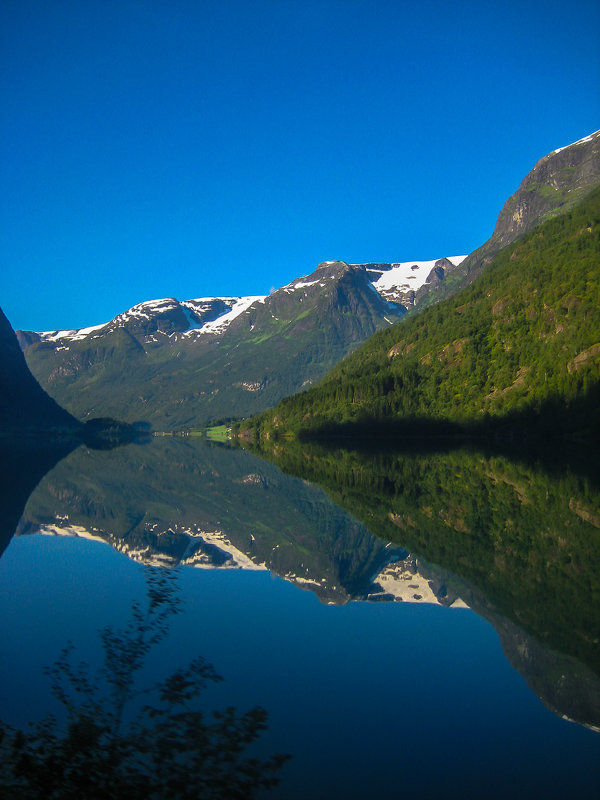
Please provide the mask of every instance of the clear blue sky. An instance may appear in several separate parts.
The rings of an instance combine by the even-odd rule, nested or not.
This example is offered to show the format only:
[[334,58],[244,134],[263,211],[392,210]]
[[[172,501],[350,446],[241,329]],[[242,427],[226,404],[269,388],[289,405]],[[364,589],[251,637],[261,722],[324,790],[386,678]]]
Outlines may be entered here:
[[0,303],[15,328],[42,330],[100,324],[141,300],[170,296],[182,299],[215,294],[260,294],[309,272],[322,260],[340,259],[352,262],[417,260],[468,253],[490,236],[501,205],[541,156],[600,128],[600,5],[597,0],[561,2],[388,2],[384,0],[99,0],[4,0],[0,3],[1,139]]

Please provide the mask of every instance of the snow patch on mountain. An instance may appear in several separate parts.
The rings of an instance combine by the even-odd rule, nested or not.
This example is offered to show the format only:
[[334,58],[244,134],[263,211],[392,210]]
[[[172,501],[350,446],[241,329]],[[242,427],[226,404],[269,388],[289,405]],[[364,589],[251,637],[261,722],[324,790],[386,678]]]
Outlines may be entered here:
[[304,281],[300,280],[291,284],[290,287],[296,289],[305,288],[310,286],[315,285],[320,282],[318,280],[310,281]]
[[110,323],[103,323],[101,324],[80,329],[48,331],[39,333],[39,335],[43,341],[56,342],[65,339],[71,341],[75,341],[86,338],[89,335],[106,327]]
[[106,540],[100,533],[93,530],[89,530],[81,526],[61,523],[59,519],[55,524],[50,523],[39,526],[38,534],[49,536],[60,536],[80,538],[107,544]]
[[188,305],[182,302],[180,306],[185,316],[189,326],[189,330],[194,330],[202,328],[202,323],[198,321],[194,314]]
[[[374,578],[374,584],[380,588],[386,595],[398,602],[438,605],[448,605],[441,602],[432,585],[431,581],[425,577],[411,564],[404,560],[387,564],[387,566]],[[448,606],[452,608],[469,608],[462,599],[457,598]]]
[[563,147],[554,150],[552,154],[557,154],[570,147],[582,144],[588,142],[592,141],[596,136],[600,135],[600,130],[599,130],[577,141]]
[[[184,333],[184,335],[193,334],[220,334],[239,316],[248,309],[256,302],[260,302],[264,300],[264,296],[246,296],[248,297],[226,298],[210,298],[222,300],[227,303],[231,302],[232,304],[229,311],[223,314],[216,319],[205,323],[201,325],[197,325],[192,329]],[[198,300],[188,301],[190,303],[198,303],[208,298],[203,298]]]
[[145,301],[134,306],[127,311],[117,316],[113,321],[115,323],[126,322],[132,319],[150,319],[158,313],[163,313],[177,309],[179,305],[178,301],[173,298],[165,298],[156,300]]
[[217,567],[200,551],[196,551],[186,558],[182,559],[181,564],[197,568],[212,569],[219,568],[240,569],[257,571],[265,571],[268,567],[263,563],[256,563],[247,555],[233,545],[224,532],[217,530],[213,531],[195,530],[189,528],[183,530],[192,538],[199,538],[205,544],[216,548],[229,557],[221,566]]
[[[444,259],[435,259],[426,261],[413,261],[392,263],[390,269],[382,272],[372,283],[377,292],[385,297],[396,296],[399,291],[415,291],[426,283],[430,273],[438,261]],[[458,266],[467,256],[453,256],[446,258],[454,267]]]

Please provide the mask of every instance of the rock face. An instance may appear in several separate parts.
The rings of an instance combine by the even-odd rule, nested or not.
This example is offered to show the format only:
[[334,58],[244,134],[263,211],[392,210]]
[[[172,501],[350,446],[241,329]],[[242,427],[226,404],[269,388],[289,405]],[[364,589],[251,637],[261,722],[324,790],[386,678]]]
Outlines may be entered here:
[[502,248],[547,219],[570,209],[586,196],[600,181],[600,130],[574,144],[554,151],[540,160],[523,180],[517,192],[508,199],[499,215],[492,238],[496,250]]
[[453,294],[472,282],[488,265],[496,253],[547,219],[570,210],[600,185],[600,130],[572,144],[556,150],[542,158],[525,177],[517,190],[505,203],[498,217],[492,237],[479,248],[469,255],[453,272],[451,281],[429,283],[416,299],[418,304],[428,305]]
[[0,308],[0,430],[16,432],[23,430],[77,429],[80,425],[78,421],[63,409],[42,389],[29,370],[15,334],[7,318]]

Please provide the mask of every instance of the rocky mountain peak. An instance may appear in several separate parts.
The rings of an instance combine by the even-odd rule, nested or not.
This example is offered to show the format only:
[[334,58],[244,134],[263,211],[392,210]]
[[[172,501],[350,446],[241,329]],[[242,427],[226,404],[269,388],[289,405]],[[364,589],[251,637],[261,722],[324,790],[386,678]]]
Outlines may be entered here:
[[546,219],[571,208],[600,182],[600,130],[572,144],[558,149],[541,158],[522,181],[517,192],[508,199],[500,213],[493,233],[498,249],[505,246]]
[[340,260],[335,260],[331,261],[324,261],[318,264],[315,272],[331,272],[336,273],[340,271],[346,271],[349,269],[349,265],[345,262]]
[[600,185],[600,131],[596,131],[574,143],[557,149],[540,159],[522,181],[518,189],[505,203],[497,219],[493,234],[484,244],[474,251],[455,269],[451,286],[446,282],[434,282],[424,285],[416,297],[415,305],[427,305],[451,295],[473,282],[491,262],[495,254],[518,238],[552,217],[570,211]]

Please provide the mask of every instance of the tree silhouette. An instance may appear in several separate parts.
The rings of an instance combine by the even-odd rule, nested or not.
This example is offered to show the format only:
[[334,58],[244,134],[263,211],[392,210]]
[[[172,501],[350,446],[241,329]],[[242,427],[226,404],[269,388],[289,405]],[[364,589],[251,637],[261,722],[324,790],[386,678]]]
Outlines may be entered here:
[[103,666],[94,673],[86,662],[76,662],[73,643],[68,643],[55,663],[45,671],[52,679],[52,692],[66,711],[62,722],[52,715],[19,731],[0,722],[0,785],[5,798],[117,798],[140,799],[179,798],[252,798],[258,790],[272,788],[280,781],[276,774],[290,756],[278,754],[263,760],[247,756],[246,749],[266,729],[267,712],[258,706],[240,715],[233,706],[207,715],[198,705],[198,698],[208,683],[222,680],[209,663],[199,656],[164,680],[144,689],[137,688],[136,679],[151,650],[167,636],[171,618],[180,608],[175,572],[147,569],[147,603],[133,603],[130,621],[122,631],[107,627],[100,632],[104,656]]

